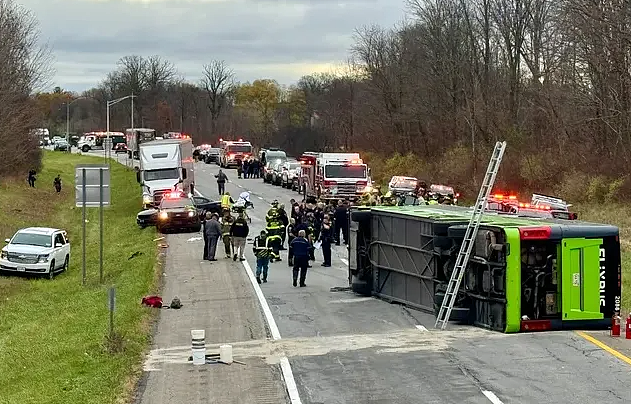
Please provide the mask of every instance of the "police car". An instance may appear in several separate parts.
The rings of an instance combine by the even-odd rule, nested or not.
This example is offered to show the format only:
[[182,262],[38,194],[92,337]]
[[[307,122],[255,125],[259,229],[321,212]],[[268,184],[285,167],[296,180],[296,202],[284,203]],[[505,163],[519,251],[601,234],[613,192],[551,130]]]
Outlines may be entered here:
[[200,213],[196,207],[193,199],[180,192],[173,192],[163,197],[158,209],[156,226],[158,231],[162,233],[168,230],[175,229],[188,229],[194,231],[200,231],[202,224]]

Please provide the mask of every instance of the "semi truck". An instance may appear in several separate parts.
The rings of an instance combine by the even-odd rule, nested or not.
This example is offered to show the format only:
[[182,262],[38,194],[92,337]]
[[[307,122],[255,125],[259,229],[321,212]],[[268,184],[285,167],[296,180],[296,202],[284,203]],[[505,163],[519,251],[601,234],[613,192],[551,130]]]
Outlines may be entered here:
[[[619,230],[616,226],[571,220],[522,217],[518,214],[489,212],[484,214],[450,320],[507,333],[568,329],[606,329],[611,325],[612,317],[620,314],[621,296],[621,262]],[[349,282],[355,292],[373,296],[437,315],[472,213],[472,208],[441,205],[354,208],[350,211]]]
[[141,128],[135,128],[131,129],[126,129],[126,139],[129,159],[139,159],[140,145],[144,143],[156,140],[156,133],[155,129]]
[[312,153],[304,153],[300,159],[302,171],[301,179],[302,187],[302,193],[307,197],[315,197],[319,199],[344,199],[355,200],[359,198],[369,184],[370,180],[370,170],[363,162],[358,153],[320,153],[316,155]]
[[193,148],[192,141],[189,137],[188,139],[169,139],[149,141],[141,144],[139,152],[140,162],[137,178],[142,187],[144,209],[154,208],[158,206],[165,194],[175,191],[182,191],[192,196],[195,192]]

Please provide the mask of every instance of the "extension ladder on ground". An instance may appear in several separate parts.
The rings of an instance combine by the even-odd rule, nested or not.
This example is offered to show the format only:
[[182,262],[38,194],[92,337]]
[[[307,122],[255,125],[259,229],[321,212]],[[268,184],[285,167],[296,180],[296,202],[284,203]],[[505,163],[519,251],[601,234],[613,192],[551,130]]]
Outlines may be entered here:
[[445,329],[449,320],[453,307],[454,307],[460,285],[465,272],[483,214],[487,206],[488,198],[492,189],[506,146],[506,142],[497,142],[495,146],[470,220],[466,229],[463,241],[455,263],[454,269],[449,280],[443,301],[440,308],[435,325],[436,329],[440,326],[441,330]]

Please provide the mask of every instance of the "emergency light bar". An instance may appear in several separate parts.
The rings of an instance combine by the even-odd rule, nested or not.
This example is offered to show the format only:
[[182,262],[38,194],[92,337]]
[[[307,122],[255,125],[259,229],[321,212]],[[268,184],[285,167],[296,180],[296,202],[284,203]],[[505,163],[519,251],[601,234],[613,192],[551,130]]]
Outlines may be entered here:
[[519,207],[522,208],[538,210],[551,210],[551,206],[545,205],[534,205],[526,203],[519,203]]
[[495,194],[494,193],[493,198],[498,199],[516,200],[517,200],[517,196],[513,195],[508,195],[508,196],[501,194]]

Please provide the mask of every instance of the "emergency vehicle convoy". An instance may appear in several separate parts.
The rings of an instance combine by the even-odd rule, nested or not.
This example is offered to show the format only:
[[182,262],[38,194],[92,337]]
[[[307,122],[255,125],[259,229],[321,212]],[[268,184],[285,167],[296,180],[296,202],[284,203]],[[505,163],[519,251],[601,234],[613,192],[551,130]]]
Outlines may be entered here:
[[[579,328],[608,329],[613,315],[619,315],[621,300],[621,267],[619,230],[616,226],[550,218],[533,218],[521,216],[520,212],[507,213],[487,212],[483,216],[450,319],[508,333]],[[437,315],[472,213],[472,208],[440,205],[416,206],[352,208],[350,215],[350,244],[349,267],[352,289],[357,292],[404,304]]]
[[219,158],[219,165],[223,168],[236,167],[239,161],[243,161],[246,159],[251,158],[253,152],[251,143],[240,139],[237,141],[232,141],[220,139],[219,144],[220,151]]
[[363,193],[370,181],[370,170],[357,153],[319,153],[307,152],[300,157],[301,167],[300,188],[303,195],[325,200],[342,199],[357,200]]

